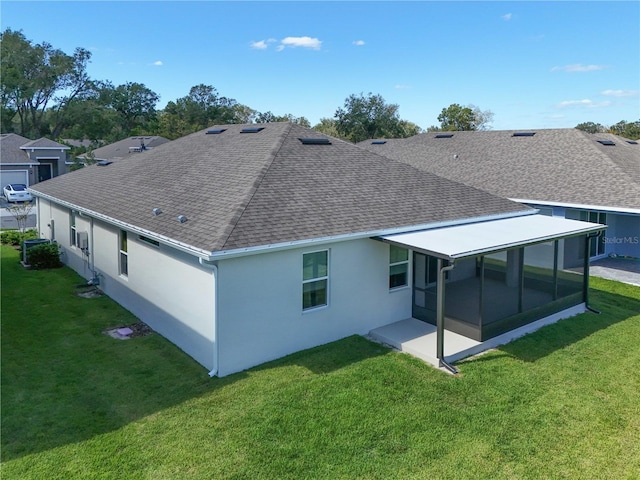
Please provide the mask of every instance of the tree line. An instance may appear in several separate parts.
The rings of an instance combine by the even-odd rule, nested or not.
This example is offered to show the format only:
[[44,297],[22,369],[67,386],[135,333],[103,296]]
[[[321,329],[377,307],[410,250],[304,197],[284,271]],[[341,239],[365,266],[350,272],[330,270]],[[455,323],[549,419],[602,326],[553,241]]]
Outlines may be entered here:
[[[92,53],[83,48],[76,48],[72,54],[67,54],[46,42],[35,44],[26,38],[22,32],[7,28],[0,36],[0,126],[3,133],[15,132],[28,138],[48,137],[57,140],[65,138],[93,141],[94,146],[113,142],[132,135],[159,135],[172,140],[215,124],[246,123],[262,123],[287,121],[311,127],[308,119],[289,114],[277,115],[270,111],[260,112],[231,98],[223,96],[212,85],[200,84],[193,86],[185,96],[168,102],[164,109],[158,110],[159,95],[141,83],[129,82],[122,85],[114,85],[107,80],[98,80],[88,77],[87,68]],[[398,105],[387,103],[381,95],[358,93],[346,98],[343,106],[336,110],[333,118],[322,118],[313,128],[323,133],[355,142],[373,138],[405,138],[423,132],[421,127],[400,117]],[[475,130],[488,130],[494,114],[472,105],[453,104],[443,109],[438,118],[440,125],[428,127],[426,131]],[[617,134],[632,138],[640,138],[640,122],[620,122],[614,126]],[[576,128],[606,130],[602,125],[586,122]]]

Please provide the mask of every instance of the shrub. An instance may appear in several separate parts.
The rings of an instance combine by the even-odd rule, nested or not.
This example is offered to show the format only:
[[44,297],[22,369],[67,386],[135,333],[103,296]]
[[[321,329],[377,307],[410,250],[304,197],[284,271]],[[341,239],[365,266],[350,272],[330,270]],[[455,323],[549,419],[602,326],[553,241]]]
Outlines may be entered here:
[[57,243],[49,243],[45,244],[35,245],[27,250],[27,264],[33,269],[39,270],[42,269],[58,268],[63,265],[60,259],[60,255],[59,248]]
[[5,244],[16,246],[21,246],[23,241],[29,239],[33,239],[38,238],[37,231],[33,229],[31,229],[24,232],[20,232],[19,230],[5,230],[0,233],[0,243]]

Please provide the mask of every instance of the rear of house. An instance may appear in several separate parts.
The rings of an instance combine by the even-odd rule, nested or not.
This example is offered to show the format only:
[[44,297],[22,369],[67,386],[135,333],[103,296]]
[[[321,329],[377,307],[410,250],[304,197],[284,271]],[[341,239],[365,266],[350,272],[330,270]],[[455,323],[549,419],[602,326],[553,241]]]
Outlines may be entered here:
[[[488,247],[463,258],[422,244],[402,243],[394,235],[424,231],[446,231],[463,225],[489,226],[515,219],[541,218],[534,209],[440,177],[291,123],[263,125],[222,125],[168,143],[158,150],[141,152],[128,161],[85,168],[31,189],[38,200],[39,235],[59,243],[66,263],[218,376],[224,376],[293,352],[371,330],[419,314],[424,305],[424,321],[438,321],[438,285],[447,292],[446,318],[450,322],[473,323],[477,319],[457,313],[454,307],[485,298],[478,292],[495,297],[501,288],[509,288],[517,308],[499,315],[487,307],[476,311],[485,321],[493,314],[499,320],[516,316],[524,322],[586,301],[584,277],[564,277],[557,264],[564,238],[577,238],[588,249],[586,235],[601,230],[603,226],[581,222],[564,223],[547,236],[529,235],[507,245],[493,239]],[[439,283],[433,276],[434,266],[439,271],[449,267],[448,278]]]

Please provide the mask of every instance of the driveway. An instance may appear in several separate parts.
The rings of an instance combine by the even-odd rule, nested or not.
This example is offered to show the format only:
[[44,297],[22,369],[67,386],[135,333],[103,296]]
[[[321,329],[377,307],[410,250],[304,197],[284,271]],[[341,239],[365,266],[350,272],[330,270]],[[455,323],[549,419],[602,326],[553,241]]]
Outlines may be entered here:
[[[14,205],[14,204],[7,202],[4,197],[0,197],[0,227],[4,229],[17,229],[18,227],[17,221],[15,217],[7,208],[8,207]],[[33,202],[33,207],[27,219],[27,228],[36,228],[36,217],[35,202]]]

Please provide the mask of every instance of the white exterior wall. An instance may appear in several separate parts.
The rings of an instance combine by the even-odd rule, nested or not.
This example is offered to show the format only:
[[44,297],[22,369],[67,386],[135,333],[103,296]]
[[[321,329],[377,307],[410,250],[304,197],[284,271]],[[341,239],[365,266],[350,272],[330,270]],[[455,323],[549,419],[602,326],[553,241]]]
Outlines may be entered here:
[[87,256],[77,247],[70,246],[70,210],[38,198],[40,237],[50,238],[50,220],[54,219],[55,231],[55,240],[59,243],[63,262],[87,279],[93,278],[92,265],[100,281],[100,288],[109,296],[210,370],[214,368],[214,335],[215,295],[213,270],[200,266],[197,258],[164,245],[157,247],[140,240],[137,235],[128,231],[128,277],[119,275],[119,227],[78,215],[76,219],[76,231],[89,233],[89,251]]
[[[365,334],[373,329],[411,316],[411,287],[389,290],[389,245],[371,239],[362,239],[225,260],[218,262],[218,337],[220,341],[219,362],[219,375],[224,376],[301,350],[330,342],[354,334]],[[328,306],[302,311],[302,267],[303,253],[329,249],[329,295]]]

